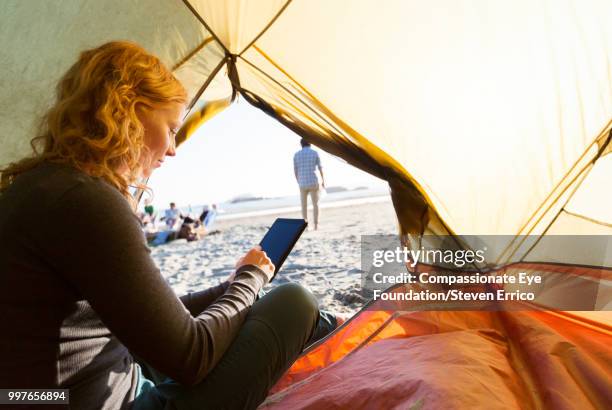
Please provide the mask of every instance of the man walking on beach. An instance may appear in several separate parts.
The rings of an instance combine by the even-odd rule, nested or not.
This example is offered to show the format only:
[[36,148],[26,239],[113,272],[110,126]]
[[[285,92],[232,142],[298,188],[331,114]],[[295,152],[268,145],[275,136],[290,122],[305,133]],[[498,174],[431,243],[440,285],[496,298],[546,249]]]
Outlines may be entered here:
[[318,220],[319,212],[318,208],[319,190],[319,183],[315,171],[318,168],[321,178],[322,187],[325,188],[324,178],[320,159],[318,153],[311,148],[311,144],[302,139],[300,143],[303,148],[294,155],[294,173],[300,189],[301,206],[303,219],[307,221],[307,203],[308,195],[310,195],[313,207],[314,230],[318,229]]

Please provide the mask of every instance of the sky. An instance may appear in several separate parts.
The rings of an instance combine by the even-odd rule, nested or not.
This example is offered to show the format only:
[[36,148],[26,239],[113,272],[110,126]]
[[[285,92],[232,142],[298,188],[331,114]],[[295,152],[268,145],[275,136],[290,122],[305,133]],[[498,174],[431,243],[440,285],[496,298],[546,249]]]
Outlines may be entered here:
[[[293,171],[293,154],[300,149],[300,137],[269,116],[242,100],[238,101],[206,123],[187,141],[178,148],[176,157],[167,157],[162,167],[155,171],[147,183],[154,193],[153,203],[158,207],[166,207],[169,202],[176,202],[179,207],[212,203],[220,203],[245,194],[268,197],[298,195],[298,190]],[[349,165],[342,160],[314,147],[320,154],[327,187],[338,186],[353,188],[358,186],[385,187],[385,182]]]

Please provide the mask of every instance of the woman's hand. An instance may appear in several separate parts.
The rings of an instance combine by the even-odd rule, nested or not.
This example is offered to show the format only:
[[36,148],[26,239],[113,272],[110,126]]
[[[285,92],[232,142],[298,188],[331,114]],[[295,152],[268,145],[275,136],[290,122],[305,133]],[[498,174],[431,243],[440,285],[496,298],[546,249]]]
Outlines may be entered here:
[[258,267],[266,274],[267,278],[266,283],[270,281],[274,274],[275,267],[264,251],[262,251],[260,246],[258,245],[247,252],[243,257],[239,259],[235,266],[235,270],[227,280],[231,283],[235,279],[236,271],[241,267],[247,265],[253,265]]

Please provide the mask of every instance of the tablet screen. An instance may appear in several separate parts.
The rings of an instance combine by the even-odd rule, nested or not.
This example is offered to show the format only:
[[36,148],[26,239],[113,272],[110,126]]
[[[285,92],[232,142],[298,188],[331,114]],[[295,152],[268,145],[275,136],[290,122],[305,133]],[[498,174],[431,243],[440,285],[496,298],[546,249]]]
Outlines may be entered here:
[[278,218],[273,224],[260,243],[261,246],[275,266],[275,274],[278,272],[284,261],[303,232],[307,224],[303,219],[298,219]]

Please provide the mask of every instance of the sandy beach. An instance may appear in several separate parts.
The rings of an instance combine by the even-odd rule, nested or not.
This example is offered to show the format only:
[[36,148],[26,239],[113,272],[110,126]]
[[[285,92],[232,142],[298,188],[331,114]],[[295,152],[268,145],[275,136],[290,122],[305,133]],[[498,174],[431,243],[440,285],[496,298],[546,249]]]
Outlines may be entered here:
[[[309,230],[304,233],[273,282],[266,287],[271,288],[287,282],[296,282],[310,289],[319,300],[320,308],[350,315],[359,310],[367,300],[361,293],[360,276],[360,235],[397,233],[396,217],[390,200],[381,202],[322,209],[320,219],[320,227],[318,231]],[[223,221],[219,221],[215,227],[220,233],[208,236],[199,241],[193,242],[178,240],[152,249],[152,255],[165,277],[178,295],[203,289],[221,282],[231,273],[237,260],[252,246],[257,245],[277,216],[300,218],[299,213],[286,213],[281,215],[271,215]]]

